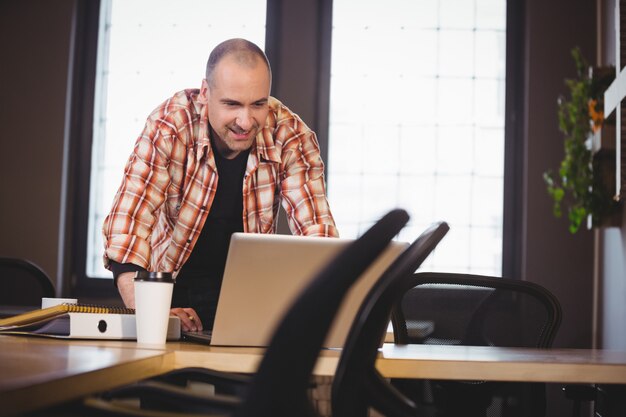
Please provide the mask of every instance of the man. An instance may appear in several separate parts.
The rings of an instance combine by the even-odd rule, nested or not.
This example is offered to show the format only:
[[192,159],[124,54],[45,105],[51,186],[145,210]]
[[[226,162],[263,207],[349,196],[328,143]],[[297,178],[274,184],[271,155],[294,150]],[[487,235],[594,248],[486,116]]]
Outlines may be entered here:
[[104,264],[113,272],[118,290],[127,307],[134,307],[133,277],[138,270],[174,272],[176,276],[171,313],[180,317],[183,330],[199,330],[212,327],[230,237],[233,232],[275,233],[278,210],[282,202],[292,234],[334,237],[338,235],[326,198],[322,162],[315,133],[278,100],[270,96],[271,72],[266,56],[254,43],[241,39],[231,39],[220,44],[210,54],[201,88],[181,91],[167,100],[150,115],[125,168],[124,177],[103,227],[105,247]]

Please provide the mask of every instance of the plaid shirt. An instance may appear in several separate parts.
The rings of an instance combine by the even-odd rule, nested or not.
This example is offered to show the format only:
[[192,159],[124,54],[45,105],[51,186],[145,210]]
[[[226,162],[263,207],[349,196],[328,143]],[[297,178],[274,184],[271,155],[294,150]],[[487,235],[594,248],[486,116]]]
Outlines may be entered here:
[[[105,220],[103,230],[105,247],[104,264],[108,268],[110,259],[119,263],[131,263],[150,270],[177,272],[188,258],[203,227],[216,193],[218,174],[209,136],[208,107],[197,102],[198,89],[180,91],[160,106],[150,116],[126,165],[122,183],[115,197],[111,211]],[[243,220],[244,232],[261,233],[275,233],[280,201],[287,213],[289,227],[293,234],[300,235],[337,237],[338,233],[326,198],[323,167],[315,134],[299,118],[275,98],[269,97],[269,113],[264,127],[257,135],[248,158],[243,184]]]

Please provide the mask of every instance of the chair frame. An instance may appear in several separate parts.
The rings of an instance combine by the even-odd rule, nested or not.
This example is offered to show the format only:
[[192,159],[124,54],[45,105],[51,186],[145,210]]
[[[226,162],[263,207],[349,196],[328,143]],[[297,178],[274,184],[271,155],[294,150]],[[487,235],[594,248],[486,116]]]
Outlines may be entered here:
[[[408,291],[412,288],[421,284],[442,284],[463,285],[482,286],[492,288],[499,288],[524,293],[532,296],[543,304],[549,316],[535,347],[540,348],[546,348],[551,346],[562,320],[562,309],[558,300],[553,294],[538,284],[529,281],[460,273],[422,272],[414,274],[413,279],[408,281],[404,291]],[[394,332],[394,339],[396,344],[408,344],[409,340],[405,324],[406,322],[400,306],[396,303],[392,310],[392,321]]]
[[438,222],[432,224],[393,263],[369,292],[359,310],[346,340],[333,382],[331,402],[333,415],[344,417],[366,417],[370,406],[389,417],[400,416],[413,416],[415,412],[415,404],[392,386],[374,367],[380,345],[386,333],[392,309],[399,295],[403,294],[415,271],[429,255],[450,229],[446,222]]
[[[481,287],[507,290],[528,295],[543,305],[548,315],[544,323],[536,342],[533,347],[540,348],[550,348],[562,321],[562,310],[557,298],[549,291],[536,283],[514,279],[459,273],[423,272],[414,274],[407,282],[403,289],[402,294],[417,286],[425,284],[467,285],[475,287]],[[406,344],[411,343],[406,326],[406,321],[400,305],[401,296],[392,309],[392,321],[394,332],[394,339],[397,344]],[[545,413],[546,404],[545,393],[545,385],[538,383],[528,383],[528,389],[535,400],[528,405],[529,409],[525,411],[528,415],[539,416]],[[494,300],[488,297],[474,314],[470,323],[477,325],[483,322],[482,315],[487,313],[487,306]],[[491,345],[486,340],[465,340],[463,345]],[[469,409],[465,408],[465,415],[472,415]],[[466,333],[475,335],[480,332],[469,331]],[[474,412],[478,414],[477,409],[486,405],[480,405]]]

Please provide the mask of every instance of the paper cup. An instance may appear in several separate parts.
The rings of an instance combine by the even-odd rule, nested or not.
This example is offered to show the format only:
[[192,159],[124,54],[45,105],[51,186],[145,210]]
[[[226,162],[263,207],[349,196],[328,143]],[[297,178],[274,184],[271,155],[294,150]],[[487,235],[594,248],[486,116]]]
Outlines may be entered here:
[[137,272],[134,282],[137,342],[141,344],[159,345],[163,345],[166,341],[174,281],[171,273],[145,272]]

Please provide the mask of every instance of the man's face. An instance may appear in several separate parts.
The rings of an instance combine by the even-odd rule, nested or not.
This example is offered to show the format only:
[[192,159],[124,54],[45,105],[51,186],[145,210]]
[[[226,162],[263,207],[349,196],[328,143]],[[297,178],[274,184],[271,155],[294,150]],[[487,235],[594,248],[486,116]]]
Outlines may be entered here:
[[212,85],[208,85],[207,81],[203,80],[200,98],[208,104],[208,116],[213,132],[213,137],[217,150],[224,158],[231,159],[235,157],[241,152],[251,147],[258,132],[264,127],[269,110],[268,101],[270,86],[270,78],[268,69],[264,62],[259,58],[254,66],[249,66],[240,64],[231,56],[227,55],[219,62],[214,71]]

